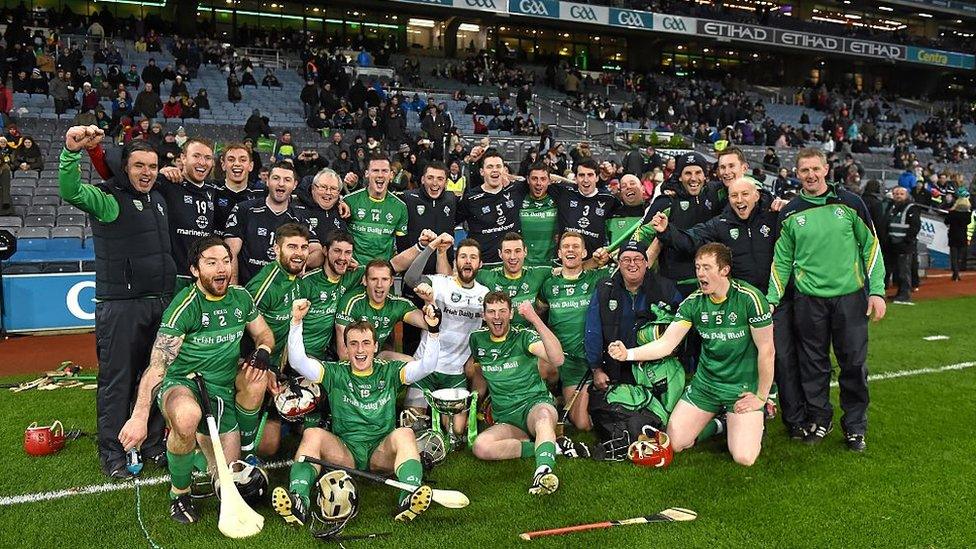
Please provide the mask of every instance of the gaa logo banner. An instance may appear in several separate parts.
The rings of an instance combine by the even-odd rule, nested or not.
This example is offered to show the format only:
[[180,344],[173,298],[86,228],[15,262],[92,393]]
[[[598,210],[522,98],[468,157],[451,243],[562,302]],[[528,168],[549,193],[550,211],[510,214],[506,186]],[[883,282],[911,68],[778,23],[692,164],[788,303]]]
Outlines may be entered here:
[[697,19],[688,17],[660,14],[653,14],[653,25],[655,30],[672,33],[685,34],[696,34],[697,30]]
[[592,23],[605,25],[609,25],[609,7],[568,2],[561,2],[560,17],[563,20],[587,23]]
[[466,9],[471,9],[501,13],[506,13],[508,10],[508,6],[506,0],[453,0],[453,5],[455,8]]
[[625,10],[614,8],[610,8],[610,19],[609,24],[613,26],[625,27],[649,30],[654,29],[654,17],[652,13],[633,10]]
[[560,3],[555,0],[509,0],[509,12],[514,15],[523,15],[557,19],[559,18],[560,10]]

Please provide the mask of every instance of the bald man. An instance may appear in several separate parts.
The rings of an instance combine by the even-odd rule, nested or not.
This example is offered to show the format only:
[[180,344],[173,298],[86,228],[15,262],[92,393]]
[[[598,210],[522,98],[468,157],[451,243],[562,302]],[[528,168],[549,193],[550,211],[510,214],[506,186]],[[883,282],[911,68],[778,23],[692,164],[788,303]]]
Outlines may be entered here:
[[634,232],[634,227],[643,217],[648,205],[644,192],[643,186],[639,178],[631,174],[626,174],[619,180],[619,198],[623,205],[615,211],[612,218],[608,220],[607,225],[609,240],[611,244],[626,237],[620,236],[627,233],[628,237]]

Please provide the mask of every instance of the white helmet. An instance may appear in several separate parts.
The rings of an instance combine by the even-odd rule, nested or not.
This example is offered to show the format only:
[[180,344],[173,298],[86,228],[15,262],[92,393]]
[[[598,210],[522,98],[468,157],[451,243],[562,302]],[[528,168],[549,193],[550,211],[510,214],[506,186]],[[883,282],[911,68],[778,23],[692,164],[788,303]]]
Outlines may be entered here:
[[318,491],[316,501],[319,508],[318,518],[324,525],[320,528],[313,528],[313,536],[322,539],[328,539],[338,535],[349,521],[355,516],[358,510],[358,497],[356,487],[348,473],[340,470],[334,470],[326,473],[320,477],[317,483]]

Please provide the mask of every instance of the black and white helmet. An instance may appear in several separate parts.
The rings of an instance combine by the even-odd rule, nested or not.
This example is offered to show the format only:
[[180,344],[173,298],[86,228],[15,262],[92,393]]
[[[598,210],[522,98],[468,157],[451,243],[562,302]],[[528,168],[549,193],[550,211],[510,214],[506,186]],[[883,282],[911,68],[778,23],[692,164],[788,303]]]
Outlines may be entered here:
[[301,376],[297,376],[288,379],[284,384],[283,390],[274,398],[274,404],[282,419],[289,421],[298,421],[316,409],[321,395],[321,390],[319,384],[312,382]]
[[[263,469],[255,465],[250,464],[244,461],[239,460],[233,462],[229,465],[234,482],[240,494],[244,500],[250,503],[257,503],[263,501],[266,497],[269,491],[269,482],[267,474]],[[219,500],[220,496],[220,490],[218,478],[214,476],[214,490]]]

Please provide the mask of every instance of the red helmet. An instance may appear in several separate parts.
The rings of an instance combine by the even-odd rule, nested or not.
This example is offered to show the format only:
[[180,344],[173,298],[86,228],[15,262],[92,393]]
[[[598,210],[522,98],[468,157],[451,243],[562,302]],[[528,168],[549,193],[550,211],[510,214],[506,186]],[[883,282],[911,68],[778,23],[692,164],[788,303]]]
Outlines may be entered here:
[[51,426],[38,426],[36,422],[33,423],[26,429],[24,437],[24,448],[27,454],[34,456],[42,456],[56,453],[64,447],[65,441],[64,430],[60,421],[55,421]]
[[655,431],[652,438],[643,435],[635,442],[630,445],[628,449],[628,456],[631,461],[639,466],[661,468],[667,468],[673,459],[673,448],[671,447],[669,438],[666,433],[659,431]]

